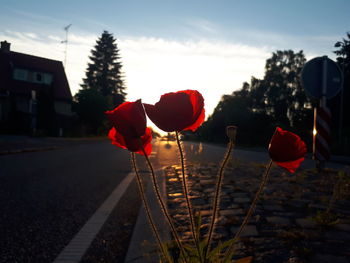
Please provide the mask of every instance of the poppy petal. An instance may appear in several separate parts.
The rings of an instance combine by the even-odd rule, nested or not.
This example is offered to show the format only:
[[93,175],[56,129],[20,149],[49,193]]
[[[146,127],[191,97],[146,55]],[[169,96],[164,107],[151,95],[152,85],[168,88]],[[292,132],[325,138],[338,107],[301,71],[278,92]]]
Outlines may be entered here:
[[154,105],[144,104],[145,110],[149,118],[161,129],[168,132],[177,131],[187,130],[191,130],[195,131],[202,123],[205,117],[204,108],[204,100],[202,96],[198,91],[192,90],[185,90],[183,91],[179,91],[175,93],[169,93],[162,95],[159,101]]
[[301,158],[293,161],[285,162],[275,162],[278,166],[282,167],[288,170],[289,172],[294,173],[300,165],[304,160],[304,158]]
[[113,126],[117,129],[119,133],[123,134],[125,136],[136,137],[140,137],[145,133],[146,125],[146,117],[143,106],[140,99],[134,102],[125,102],[113,110],[111,111],[107,111],[106,113],[109,119]]
[[[113,126],[108,133],[108,137],[112,140],[112,144],[116,145],[116,146],[143,155],[143,147],[147,155],[151,154],[152,145],[151,147],[152,134],[151,129],[146,127],[146,117],[144,109],[140,99],[134,102],[126,102],[117,107],[111,111],[107,111],[106,113],[109,119]],[[140,140],[142,141],[142,145],[140,145]]]
[[164,131],[169,132],[173,131],[173,125],[170,119],[171,118],[168,118],[166,114],[157,108],[156,107],[155,105],[148,104],[144,104],[145,112],[146,110],[147,115],[154,124],[159,128]]
[[304,157],[307,151],[306,144],[301,140],[299,136],[291,132],[282,129],[277,127],[275,132],[270,142],[269,147],[269,154],[272,160],[278,165],[284,168],[293,173],[294,173],[304,159]]
[[192,123],[194,119],[196,121],[190,125],[191,126],[185,128],[184,130],[192,130],[193,132],[204,122],[205,116],[204,103],[204,99],[203,97],[198,91],[194,90],[185,90],[180,92],[186,93],[189,97],[191,102],[192,108]]
[[[108,137],[112,140],[112,144],[124,149],[128,149],[129,151],[137,153],[141,155],[145,155],[144,154],[140,145],[139,140],[138,138],[125,137],[121,134],[113,127],[112,127],[109,132]],[[152,132],[150,128],[146,128],[146,133],[142,136],[141,137],[142,144],[146,153],[146,155],[150,155],[150,154],[152,150],[152,143],[151,145],[152,137]]]
[[205,117],[205,112],[204,108],[203,108],[197,119],[195,123],[194,123],[190,126],[184,129],[185,130],[190,130],[194,132],[195,131],[199,128],[204,121]]
[[[145,134],[141,137],[142,144],[147,156],[149,156],[151,154],[152,150],[152,143],[151,145],[152,137],[152,131],[151,129],[147,127]],[[134,152],[137,153],[141,155],[145,155],[144,154],[141,148],[137,151]]]
[[111,140],[113,145],[117,145],[115,146],[125,149],[127,149],[125,141],[122,135],[119,133],[117,131],[113,126],[109,131],[108,136]]

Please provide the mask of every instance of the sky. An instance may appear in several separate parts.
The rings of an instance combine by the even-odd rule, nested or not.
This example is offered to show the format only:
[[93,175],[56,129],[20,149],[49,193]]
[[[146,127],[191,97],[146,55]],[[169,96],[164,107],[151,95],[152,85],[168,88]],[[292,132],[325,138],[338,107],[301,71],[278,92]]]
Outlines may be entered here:
[[38,56],[64,61],[65,55],[65,43],[60,43],[66,39],[65,26],[72,24],[68,31],[67,62],[65,67],[72,94],[76,93],[80,88],[93,46],[104,30],[113,34],[119,49],[127,90],[127,101],[134,101],[140,98],[147,103],[156,103],[162,94],[187,89],[196,89],[203,94],[207,116],[211,114],[223,94],[229,94],[241,88],[244,81],[249,82],[252,76],[263,78],[265,62],[274,51],[291,49],[295,51],[303,50],[307,59],[325,55],[334,59],[334,43],[341,40],[350,29],[350,0],[311,0],[307,1],[261,0],[122,0],[95,1],[85,0],[64,0],[58,1],[44,0],[1,0],[0,17],[0,41],[6,40],[11,43],[11,50]]

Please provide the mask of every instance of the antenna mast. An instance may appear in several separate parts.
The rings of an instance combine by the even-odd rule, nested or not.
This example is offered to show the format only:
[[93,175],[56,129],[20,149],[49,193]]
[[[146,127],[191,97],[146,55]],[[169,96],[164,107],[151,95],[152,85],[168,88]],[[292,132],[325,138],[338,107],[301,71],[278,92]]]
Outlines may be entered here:
[[66,30],[66,38],[63,42],[62,40],[61,43],[65,43],[65,49],[64,54],[65,52],[64,66],[66,69],[67,54],[68,37],[68,32],[69,28],[73,25],[71,24],[67,25],[66,27],[64,27],[65,32]]

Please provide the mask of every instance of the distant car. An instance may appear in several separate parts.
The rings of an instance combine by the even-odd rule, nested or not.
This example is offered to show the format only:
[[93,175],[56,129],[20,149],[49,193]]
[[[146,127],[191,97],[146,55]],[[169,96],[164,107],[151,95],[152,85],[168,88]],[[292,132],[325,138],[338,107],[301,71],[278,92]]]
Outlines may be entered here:
[[162,141],[175,141],[175,137],[171,135],[170,136],[166,135],[167,136],[163,136],[159,139]]

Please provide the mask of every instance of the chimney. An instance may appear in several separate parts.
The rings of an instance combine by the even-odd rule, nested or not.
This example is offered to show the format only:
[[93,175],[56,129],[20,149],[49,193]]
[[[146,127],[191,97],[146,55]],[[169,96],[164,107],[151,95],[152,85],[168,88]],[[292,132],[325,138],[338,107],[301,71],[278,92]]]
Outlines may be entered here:
[[8,43],[6,40],[1,42],[1,46],[0,51],[6,53],[10,52],[10,47],[11,43]]

